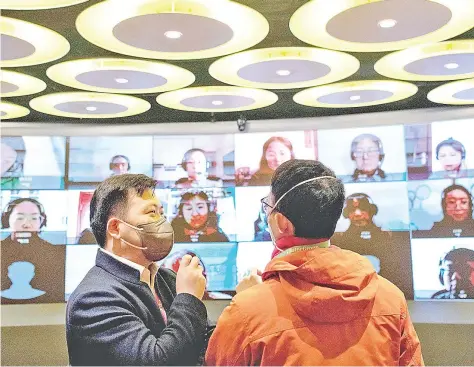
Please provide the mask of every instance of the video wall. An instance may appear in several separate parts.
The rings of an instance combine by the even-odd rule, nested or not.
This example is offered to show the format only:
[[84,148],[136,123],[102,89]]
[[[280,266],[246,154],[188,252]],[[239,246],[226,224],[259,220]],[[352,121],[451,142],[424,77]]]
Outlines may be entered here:
[[474,222],[473,215],[474,167],[474,119],[416,125],[300,131],[197,136],[87,137],[1,137],[1,299],[2,304],[64,302],[94,264],[98,248],[89,224],[89,205],[96,185],[107,177],[127,173],[141,173],[152,176],[158,181],[155,193],[162,203],[162,210],[174,228],[176,243],[171,253],[160,265],[176,270],[182,256],[188,253],[199,256],[207,281],[206,299],[230,299],[238,282],[253,266],[263,270],[270,260],[273,247],[260,200],[269,193],[272,173],[282,163],[294,158],[319,160],[333,169],[345,184],[346,198],[343,212],[331,241],[334,245],[360,253],[368,258],[377,272],[398,286],[409,299],[474,299]]

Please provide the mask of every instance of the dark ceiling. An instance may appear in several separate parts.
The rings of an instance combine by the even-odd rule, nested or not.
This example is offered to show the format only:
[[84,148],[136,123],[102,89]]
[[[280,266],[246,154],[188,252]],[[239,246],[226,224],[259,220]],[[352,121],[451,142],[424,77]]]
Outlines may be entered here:
[[[210,113],[199,113],[174,110],[160,106],[155,99],[157,94],[135,95],[148,101],[153,106],[147,112],[134,116],[115,119],[78,119],[47,115],[31,109],[28,104],[31,99],[38,96],[57,92],[78,91],[54,82],[46,77],[46,69],[55,63],[83,58],[102,57],[130,57],[105,50],[90,43],[80,36],[75,27],[75,20],[81,11],[102,0],[92,0],[81,4],[57,9],[21,11],[3,10],[2,15],[27,21],[52,29],[65,37],[71,44],[71,51],[64,58],[49,63],[33,66],[13,68],[7,69],[34,76],[47,82],[47,88],[42,92],[33,96],[9,97],[7,101],[29,108],[31,113],[27,116],[9,121],[30,122],[53,122],[116,123],[196,122],[211,121],[212,117]],[[280,97],[278,102],[268,107],[256,110],[230,113],[216,113],[214,117],[216,121],[235,120],[242,114],[249,120],[324,116],[421,108],[442,107],[444,106],[428,101],[426,93],[445,82],[413,82],[420,88],[417,94],[407,99],[393,103],[367,107],[331,109],[306,107],[293,102],[292,97],[300,89],[282,90],[273,90]],[[237,2],[253,8],[265,16],[270,25],[270,32],[264,40],[253,48],[288,46],[309,46],[292,35],[288,25],[291,15],[307,0],[241,0]],[[196,75],[196,82],[191,86],[226,85],[210,77],[207,69],[217,58],[212,59],[179,61],[164,61],[187,69]],[[346,81],[355,80],[386,79],[375,72],[373,67],[374,63],[389,52],[379,53],[350,53],[360,60],[361,68]],[[470,30],[453,39],[474,39],[474,27]]]

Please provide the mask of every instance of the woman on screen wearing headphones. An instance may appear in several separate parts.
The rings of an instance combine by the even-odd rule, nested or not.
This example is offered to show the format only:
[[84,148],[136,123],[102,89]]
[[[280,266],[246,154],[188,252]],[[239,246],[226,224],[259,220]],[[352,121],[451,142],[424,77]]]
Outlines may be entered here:
[[171,223],[174,230],[174,239],[176,243],[205,242],[229,242],[228,238],[218,226],[218,220],[217,215],[210,207],[209,196],[203,191],[195,193],[190,192],[182,194],[178,210],[178,215]]
[[466,155],[466,151],[464,145],[451,137],[450,138],[439,143],[436,148],[436,158],[441,164],[443,171],[433,172],[430,178],[459,178],[468,177],[468,172],[465,161]]
[[222,187],[223,183],[221,179],[217,177],[207,175],[210,167],[210,162],[208,161],[204,150],[195,148],[187,151],[184,155],[181,166],[187,172],[187,177],[181,178],[175,182],[176,187],[181,189],[200,188],[205,188]]

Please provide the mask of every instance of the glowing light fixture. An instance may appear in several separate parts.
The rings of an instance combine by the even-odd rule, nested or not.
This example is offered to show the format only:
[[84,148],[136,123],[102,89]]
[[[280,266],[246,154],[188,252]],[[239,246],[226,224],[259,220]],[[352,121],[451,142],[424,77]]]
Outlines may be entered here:
[[379,27],[384,28],[393,28],[397,23],[397,21],[393,19],[385,19],[378,22]]
[[23,10],[31,10],[48,9],[64,7],[79,4],[85,2],[89,0],[0,0],[0,9]]
[[[157,102],[161,105],[173,109],[198,112],[230,112],[250,110],[266,107],[274,103],[278,100],[278,96],[274,93],[269,91],[258,89],[234,87],[230,86],[209,86],[205,87],[199,87],[187,88],[161,94],[156,98]],[[222,98],[230,102],[225,104],[230,107],[219,107],[223,104],[214,104],[215,101],[223,102]],[[216,100],[217,96],[222,99]]]
[[6,70],[0,70],[0,80],[2,87],[0,95],[2,97],[11,97],[28,95],[38,93],[46,89],[46,83],[39,79],[28,75]]
[[[54,65],[47,69],[46,75],[52,80],[58,83],[78,89],[99,92],[136,94],[153,93],[159,93],[182,88],[189,86],[194,82],[195,78],[194,74],[187,70],[167,63],[152,61],[116,58],[98,58],[94,59],[83,59],[64,62]],[[101,72],[111,75],[113,82],[102,84],[92,84],[99,76],[103,75],[104,80],[108,80],[106,75]],[[87,75],[89,73],[94,73],[94,77],[89,80],[80,79],[79,76]],[[156,79],[156,84],[150,82],[152,77]],[[134,78],[141,78],[136,82]],[[127,74],[127,78],[123,77]]]
[[361,96],[357,95],[353,95],[355,96],[351,96],[350,99],[352,101],[360,100],[361,98]]
[[167,38],[174,39],[178,39],[182,37],[182,33],[178,31],[168,31],[164,33]]
[[455,69],[459,67],[459,64],[455,63],[448,63],[444,65],[445,68],[450,69]]
[[277,69],[276,74],[282,76],[287,76],[291,74],[292,73],[288,70],[278,70]]
[[[159,1],[153,0],[118,1],[112,0],[100,2],[84,10],[76,19],[76,28],[83,37],[90,42],[105,49],[122,54],[145,58],[172,60],[210,58],[237,52],[255,45],[265,38],[269,30],[269,23],[260,13],[246,6],[230,0],[163,0]],[[141,35],[134,38],[130,36],[130,28],[136,34]],[[168,24],[175,24],[179,31],[170,28]],[[181,38],[179,42],[169,42]]]
[[303,88],[336,82],[352,75],[359,69],[360,65],[358,59],[351,55],[341,52],[310,47],[276,47],[251,50],[223,57],[212,64],[209,69],[211,76],[218,80],[228,84],[245,87],[268,89],[280,89]]
[[445,81],[470,78],[474,77],[474,39],[466,39],[462,40],[448,41],[431,44],[426,44],[410,48],[392,53],[385,56],[375,63],[374,68],[376,72],[389,78],[412,81]]
[[24,117],[30,113],[29,109],[26,108],[19,105],[3,101],[0,101],[0,120],[2,120],[18,118]]
[[[432,0],[394,1],[372,0],[339,0],[335,1],[319,0],[312,0],[304,3],[292,16],[289,23],[291,32],[302,41],[315,46],[336,50],[358,52],[375,52],[399,50],[420,44],[437,42],[449,39],[461,34],[472,28],[472,19],[474,19],[474,2],[470,0]],[[424,24],[416,23],[417,16],[423,17],[430,13],[430,21]],[[314,21],[316,13],[319,21]],[[381,19],[380,14],[387,17]]]
[[[404,99],[414,95],[418,89],[416,85],[407,82],[395,81],[370,80],[368,81],[361,81],[345,82],[311,88],[302,91],[294,95],[293,99],[296,103],[312,107],[331,108],[338,108],[370,106],[390,103]],[[358,103],[332,103],[326,100],[328,96],[333,96],[337,94],[343,96],[350,95],[349,100],[354,101],[353,97],[359,97],[354,100],[360,100],[363,93],[375,96],[375,98],[371,98],[364,102],[364,100]],[[376,98],[379,94],[383,98]]]
[[212,101],[212,104],[216,106],[219,106],[223,104],[223,102],[219,100],[216,100]]
[[[146,101],[135,97],[123,95],[101,93],[83,92],[68,92],[64,93],[57,93],[45,95],[35,98],[30,101],[30,107],[39,112],[51,115],[75,118],[116,118],[137,115],[150,109],[151,105]],[[97,105],[102,105],[105,113],[86,113],[76,112],[72,109],[61,108],[58,106],[77,106],[77,110],[80,111],[81,107],[86,109],[87,111],[94,112],[98,110]]]
[[[62,36],[55,32],[47,28],[29,22],[1,16],[0,19],[0,32],[2,37],[0,59],[0,67],[15,67],[36,65],[53,61],[62,57],[68,53],[70,48],[69,42]],[[29,50],[18,57],[15,53],[19,50],[16,46],[20,44]]]
[[467,79],[458,81],[447,83],[438,87],[434,89],[428,93],[427,98],[431,101],[437,103],[449,105],[474,105],[474,79]]

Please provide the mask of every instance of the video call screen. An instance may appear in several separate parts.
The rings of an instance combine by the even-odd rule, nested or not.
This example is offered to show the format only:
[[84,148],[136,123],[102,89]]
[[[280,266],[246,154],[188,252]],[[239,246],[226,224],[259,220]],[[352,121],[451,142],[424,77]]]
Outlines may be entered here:
[[187,253],[198,255],[207,279],[206,299],[230,299],[235,293],[235,286],[255,267],[262,272],[270,261],[274,249],[266,216],[262,209],[261,200],[269,195],[272,174],[283,163],[294,158],[318,160],[330,167],[345,184],[346,196],[343,212],[331,241],[333,245],[357,252],[368,259],[376,272],[398,286],[408,299],[474,300],[474,228],[473,205],[474,183],[474,140],[473,121],[461,120],[422,124],[359,128],[217,135],[101,137],[2,137],[2,191],[0,197],[2,224],[0,231],[2,263],[2,286],[0,296],[2,304],[65,302],[94,264],[99,247],[90,226],[90,204],[94,190],[100,182],[109,177],[129,173],[140,173],[156,178],[155,196],[161,201],[161,214],[165,215],[174,229],[175,243],[171,254],[159,264],[175,270],[180,258]]
[[27,190],[64,189],[64,183],[66,150],[64,137],[41,137],[1,136],[1,190]]
[[150,135],[150,137],[71,137],[69,141],[69,171],[68,180],[72,183],[98,183],[112,176],[127,173],[144,174],[152,177],[152,161],[151,163],[153,139]]
[[158,182],[158,188],[177,188],[182,189],[205,188],[219,188],[233,186],[235,181],[234,160],[234,135],[179,136],[153,137],[153,176]]

